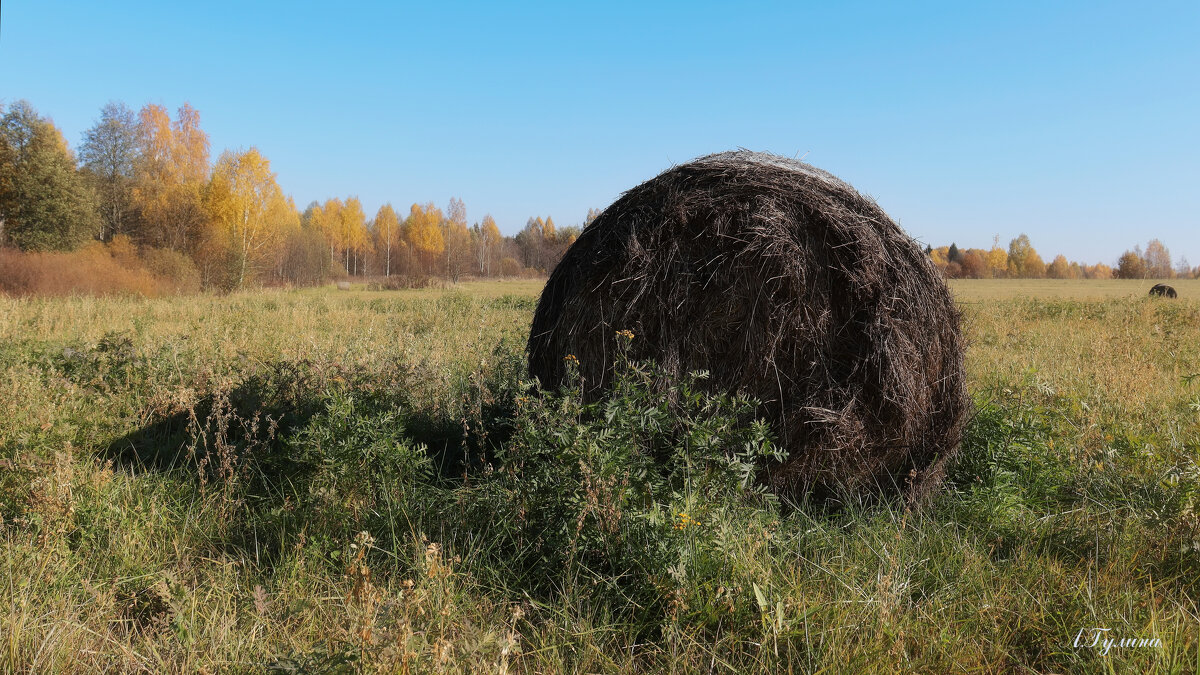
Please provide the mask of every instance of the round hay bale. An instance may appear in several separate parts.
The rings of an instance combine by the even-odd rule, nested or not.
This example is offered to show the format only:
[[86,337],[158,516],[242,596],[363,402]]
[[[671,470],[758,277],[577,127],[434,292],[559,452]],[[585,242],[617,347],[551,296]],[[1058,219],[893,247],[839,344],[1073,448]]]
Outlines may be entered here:
[[965,384],[960,316],[941,275],[920,247],[875,204],[832,175],[801,162],[772,155],[742,151],[711,155],[673,168],[625,193],[582,232],[550,277],[537,306],[528,343],[530,372],[548,389],[564,383],[564,356],[577,356],[586,398],[601,397],[611,379],[619,330],[633,331],[631,358],[655,360],[669,379],[706,369],[710,375],[703,385],[715,391],[742,392],[762,402],[758,413],[769,421],[788,456],[784,462],[764,468],[761,478],[777,491],[795,497],[808,493],[822,499],[836,495],[896,494],[919,499],[942,480],[946,463],[957,450],[970,403]]
[[1177,291],[1172,287],[1165,284],[1156,284],[1149,290],[1149,295],[1163,297],[1172,298],[1172,299],[1177,297]]

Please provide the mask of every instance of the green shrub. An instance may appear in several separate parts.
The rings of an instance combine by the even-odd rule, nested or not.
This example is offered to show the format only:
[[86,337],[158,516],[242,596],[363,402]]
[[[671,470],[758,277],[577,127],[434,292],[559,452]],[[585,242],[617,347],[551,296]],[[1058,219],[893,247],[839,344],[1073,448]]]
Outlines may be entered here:
[[756,481],[763,460],[780,458],[765,423],[753,419],[754,402],[745,399],[700,393],[694,379],[673,384],[663,392],[653,384],[661,380],[652,363],[630,363],[621,358],[610,397],[596,403],[583,403],[578,386],[551,394],[518,396],[512,437],[500,448],[474,487],[462,489],[461,525],[485,543],[507,582],[535,593],[574,593],[583,588],[602,595],[605,610],[650,624],[660,622],[680,591],[697,583],[691,576],[728,574],[729,562],[721,559],[718,523],[725,522],[739,509],[752,516],[774,510],[773,499]]

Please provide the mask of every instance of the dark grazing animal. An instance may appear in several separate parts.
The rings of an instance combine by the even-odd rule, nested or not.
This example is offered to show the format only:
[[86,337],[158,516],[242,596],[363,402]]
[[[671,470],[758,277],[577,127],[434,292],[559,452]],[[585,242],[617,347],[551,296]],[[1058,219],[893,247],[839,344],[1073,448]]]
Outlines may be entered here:
[[765,469],[762,478],[778,492],[833,496],[831,492],[900,493],[919,500],[941,481],[947,460],[956,453],[969,408],[958,310],[941,275],[921,249],[875,203],[830,174],[792,159],[755,153],[737,152],[709,156],[674,168],[624,194],[583,231],[551,275],[537,307],[528,344],[530,370],[547,389],[561,385],[567,376],[563,358],[575,354],[588,398],[599,398],[611,380],[619,332],[631,331],[630,357],[653,360],[673,379],[701,369],[711,374],[704,385],[717,393],[741,391],[763,403],[759,413],[770,422],[789,458]]
[[1157,284],[1149,290],[1149,295],[1162,296],[1169,298],[1177,298],[1177,291],[1171,286],[1163,284]]

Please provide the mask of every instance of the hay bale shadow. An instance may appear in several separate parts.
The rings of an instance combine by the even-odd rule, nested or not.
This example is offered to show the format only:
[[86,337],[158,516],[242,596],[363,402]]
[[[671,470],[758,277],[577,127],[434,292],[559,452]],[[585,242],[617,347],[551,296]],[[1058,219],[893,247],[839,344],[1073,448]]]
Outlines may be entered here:
[[[186,471],[198,480],[216,479],[231,469],[221,463],[253,461],[256,480],[275,485],[297,477],[310,468],[292,456],[287,445],[289,439],[310,426],[314,418],[328,411],[331,399],[329,393],[310,363],[282,361],[263,366],[234,387],[209,392],[189,408],[155,416],[140,428],[112,440],[100,454],[131,473]],[[407,408],[403,391],[388,392],[377,389],[355,392],[364,410],[393,411],[404,407],[405,436],[425,447],[440,479],[454,479],[479,458],[457,420]]]

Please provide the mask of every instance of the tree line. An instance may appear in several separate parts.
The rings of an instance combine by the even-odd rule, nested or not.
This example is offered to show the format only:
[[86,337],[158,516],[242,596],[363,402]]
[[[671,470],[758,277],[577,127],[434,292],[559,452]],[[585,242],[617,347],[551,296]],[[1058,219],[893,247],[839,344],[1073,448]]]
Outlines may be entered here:
[[202,287],[229,289],[267,283],[315,284],[333,277],[522,276],[542,274],[553,268],[582,227],[558,227],[552,218],[533,217],[516,236],[503,236],[490,213],[469,226],[464,201],[453,197],[444,210],[431,203],[413,204],[405,214],[386,203],[370,218],[355,195],[311,203],[301,211],[279,185],[268,159],[256,148],[227,150],[210,162],[210,143],[197,111],[185,102],[172,118],[165,107],[148,103],[136,113],[120,101],[107,104],[74,153],[58,128],[24,100],[0,111],[0,247],[29,252],[64,252],[99,246],[128,263],[131,249],[138,253],[133,262],[162,275],[194,277]]
[[[102,252],[122,267],[135,267],[154,278],[168,279],[172,288],[198,287],[232,289],[261,284],[317,284],[334,277],[447,278],[539,275],[551,271],[584,227],[600,214],[590,208],[582,226],[559,227],[552,218],[532,217],[516,236],[503,236],[490,213],[469,226],[464,201],[452,197],[444,210],[431,202],[412,204],[406,214],[387,203],[369,218],[357,196],[335,197],[299,209],[279,185],[268,160],[257,148],[226,150],[211,162],[209,137],[200,124],[200,113],[185,102],[172,117],[164,106],[148,104],[135,112],[119,101],[106,104],[74,153],[58,128],[24,100],[0,110],[0,249],[40,252],[88,250],[93,264]],[[1125,252],[1113,265],[1076,263],[1059,254],[1047,264],[1024,233],[1002,248],[996,236],[990,249],[960,248],[955,244],[925,250],[934,262],[949,278],[1167,278],[1200,276],[1183,257],[1174,262],[1167,247],[1156,239]],[[0,276],[14,274],[19,259],[8,253]],[[61,267],[65,261],[47,258],[45,268]]]
[[927,245],[926,253],[947,278],[1040,278],[1063,279],[1143,279],[1200,278],[1200,267],[1192,268],[1184,255],[1173,262],[1169,249],[1158,239],[1151,240],[1144,251],[1138,246],[1126,251],[1113,266],[1102,263],[1090,265],[1069,260],[1061,253],[1047,263],[1033,246],[1027,234],[1021,234],[1011,240],[1007,249],[1000,246],[1000,238],[996,236],[990,249],[967,248],[962,250],[954,243],[936,248]]

